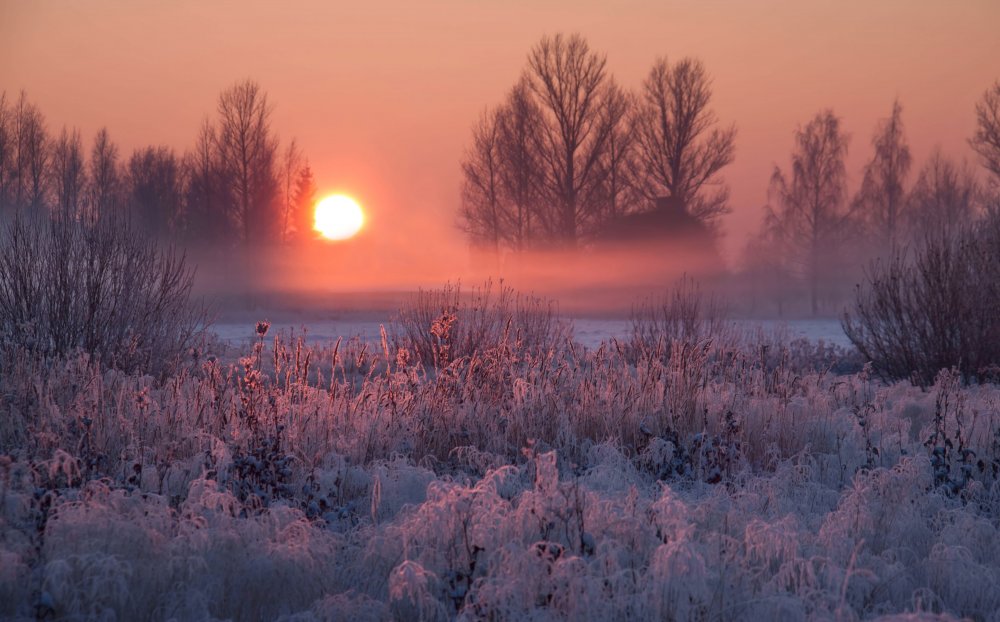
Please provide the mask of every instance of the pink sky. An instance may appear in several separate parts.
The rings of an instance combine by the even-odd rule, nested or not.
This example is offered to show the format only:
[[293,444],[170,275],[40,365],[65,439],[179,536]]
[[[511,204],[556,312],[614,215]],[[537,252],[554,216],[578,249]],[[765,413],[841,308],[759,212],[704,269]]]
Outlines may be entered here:
[[[877,0],[657,1],[641,2],[436,0],[421,2],[167,2],[4,0],[0,3],[0,88],[14,94],[22,87],[43,110],[51,130],[76,125],[87,141],[105,124],[125,154],[145,144],[167,144],[181,152],[193,144],[200,121],[213,113],[219,91],[248,76],[260,82],[276,106],[273,126],[284,141],[295,136],[310,158],[322,192],[345,191],[358,197],[370,212],[368,251],[464,263],[466,246],[454,223],[459,194],[459,161],[473,123],[484,108],[498,103],[522,71],[528,50],[544,33],[579,32],[608,57],[608,67],[625,87],[637,87],[656,57],[699,56],[714,78],[716,113],[738,127],[736,162],[724,172],[732,190],[733,213],[725,222],[727,252],[731,258],[758,222],[773,164],[787,165],[795,128],[821,109],[832,107],[852,137],[849,164],[852,186],[857,186],[874,124],[899,96],[917,168],[937,144],[952,157],[974,159],[966,141],[974,129],[974,103],[1000,75],[1000,1]],[[433,238],[431,248],[413,241]]]

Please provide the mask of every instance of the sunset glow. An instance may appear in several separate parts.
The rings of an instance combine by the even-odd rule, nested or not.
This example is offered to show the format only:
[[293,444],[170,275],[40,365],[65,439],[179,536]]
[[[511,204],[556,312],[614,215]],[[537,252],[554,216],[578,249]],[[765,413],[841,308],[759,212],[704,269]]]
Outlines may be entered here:
[[364,212],[358,203],[352,198],[346,195],[336,194],[325,198],[318,202],[315,208],[314,217],[315,221],[314,229],[320,233],[322,237],[331,240],[345,240],[352,237],[358,233],[364,224]]

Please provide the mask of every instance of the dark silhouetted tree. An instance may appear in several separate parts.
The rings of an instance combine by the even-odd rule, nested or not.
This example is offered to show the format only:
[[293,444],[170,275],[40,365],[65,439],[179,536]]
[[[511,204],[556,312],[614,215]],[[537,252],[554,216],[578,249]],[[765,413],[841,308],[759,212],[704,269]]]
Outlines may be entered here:
[[957,165],[936,150],[921,170],[908,199],[912,236],[917,243],[923,243],[929,238],[943,237],[948,238],[970,225],[977,215],[980,196],[980,189],[973,172],[967,164]]
[[214,128],[207,119],[202,125],[193,150],[185,155],[184,162],[186,183],[185,196],[187,238],[191,241],[205,243],[228,243],[238,237],[235,227],[235,219],[231,211],[232,201],[229,196],[229,187],[223,183],[223,172],[215,149],[216,141]]
[[983,166],[992,173],[995,183],[1000,185],[1000,81],[996,81],[993,86],[984,93],[982,99],[976,104],[977,129],[970,143],[973,149],[979,154]]
[[610,129],[607,116],[602,113],[605,98],[609,91],[605,57],[592,52],[586,40],[575,34],[568,36],[558,34],[553,37],[544,37],[529,53],[526,76],[542,111],[542,145],[540,156],[544,173],[542,188],[542,201],[553,212],[547,220],[554,238],[566,247],[575,247],[580,235],[585,235],[597,225],[604,210],[600,200],[603,179],[601,161],[605,157]]
[[314,218],[313,213],[316,199],[317,185],[307,159],[298,173],[293,198],[294,209],[293,218],[295,226],[295,234],[298,239],[303,240],[309,239],[312,235]]
[[303,156],[294,137],[282,153],[280,172],[281,194],[281,221],[280,238],[283,243],[289,239],[294,224],[295,196],[296,185],[303,166]]
[[547,236],[552,227],[550,215],[540,209],[543,177],[541,154],[542,115],[526,79],[521,79],[510,92],[502,106],[484,112],[473,131],[473,145],[463,156],[461,164],[463,174],[462,203],[459,214],[460,224],[475,244],[499,251],[501,247],[516,250],[524,250]]
[[278,144],[269,127],[272,110],[265,93],[256,82],[248,80],[234,85],[220,95],[218,105],[219,125],[214,135],[219,167],[228,196],[233,200],[233,214],[242,234],[244,242],[266,241],[276,238],[280,227],[280,213],[278,209],[278,181],[275,173]]
[[112,141],[106,128],[101,128],[95,136],[91,151],[89,167],[90,171],[88,193],[89,208],[93,217],[97,217],[108,214],[115,210],[119,209],[121,200],[121,173],[119,169],[119,151],[117,145]]
[[29,208],[37,213],[45,208],[48,194],[48,170],[50,159],[49,139],[46,131],[44,117],[36,105],[28,102],[26,93],[22,91],[17,102],[13,108],[13,129],[16,154],[14,160],[13,188],[14,202],[17,207]]
[[82,143],[79,131],[75,128],[69,132],[64,126],[58,139],[52,144],[51,165],[49,169],[51,183],[55,196],[55,207],[63,218],[73,219],[80,217],[86,183],[85,166]]
[[511,247],[516,250],[522,250],[531,246],[541,233],[544,225],[540,208],[539,196],[541,183],[540,134],[542,127],[541,111],[534,99],[528,83],[523,77],[508,95],[506,102],[498,111],[495,120],[498,134],[496,138],[499,157],[500,192],[505,223],[504,236]]
[[776,166],[772,176],[769,194],[776,205],[766,207],[766,218],[772,222],[778,238],[791,261],[795,263],[808,284],[810,305],[813,314],[818,313],[821,282],[836,270],[839,251],[850,225],[850,213],[846,205],[846,171],[844,162],[848,147],[848,137],[841,132],[839,119],[828,110],[818,114],[804,127],[796,130],[796,146],[792,156],[792,166],[788,176]]
[[729,192],[719,176],[720,171],[734,160],[735,126],[720,128],[716,115],[710,108],[712,94],[711,83],[702,63],[696,59],[685,58],[671,66],[664,58],[655,63],[644,83],[639,105],[636,124],[640,159],[647,194],[650,198],[663,195],[672,197],[691,214],[706,224],[716,225],[720,217],[730,211],[727,205]]
[[164,146],[144,148],[133,153],[127,165],[127,173],[128,203],[137,224],[148,233],[158,236],[166,236],[178,228],[182,199],[182,181],[179,161],[172,150]]
[[460,225],[477,246],[487,247],[497,252],[508,231],[502,211],[501,200],[501,168],[499,111],[491,110],[483,113],[478,123],[473,129],[473,144],[462,160],[463,183],[461,196]]
[[602,113],[608,132],[605,155],[600,161],[600,165],[603,193],[602,203],[606,211],[604,219],[611,221],[635,210],[645,203],[643,199],[637,173],[638,165],[637,153],[638,143],[633,121],[635,105],[633,97],[620,88],[614,81],[610,80],[603,104]]
[[6,208],[14,205],[13,183],[15,178],[14,173],[16,161],[16,142],[14,130],[14,111],[8,103],[6,91],[2,91],[0,95],[0,217]]
[[867,225],[877,245],[887,257],[892,255],[904,241],[906,196],[904,184],[911,165],[911,155],[905,136],[903,123],[901,118],[902,108],[897,100],[889,117],[880,121],[872,138],[873,157],[865,167],[861,189],[856,200],[856,209]]

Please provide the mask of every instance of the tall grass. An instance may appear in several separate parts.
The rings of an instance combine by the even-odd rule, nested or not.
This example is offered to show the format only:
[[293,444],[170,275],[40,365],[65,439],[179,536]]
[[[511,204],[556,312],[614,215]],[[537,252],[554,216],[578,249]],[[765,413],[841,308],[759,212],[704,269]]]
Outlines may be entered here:
[[248,327],[254,345],[236,355],[215,353],[163,379],[103,366],[85,354],[45,360],[26,347],[0,352],[0,616],[13,619],[44,617],[84,619],[635,619],[866,618],[920,611],[990,620],[1000,606],[1000,484],[1000,387],[963,387],[953,375],[941,375],[928,393],[906,383],[884,385],[869,370],[848,376],[831,373],[825,353],[766,336],[704,347],[673,339],[667,357],[659,346],[630,350],[615,341],[587,350],[560,336],[538,351],[514,347],[518,318],[471,306],[468,313],[503,318],[501,337],[441,353],[441,335],[431,333],[430,360],[415,354],[417,336],[390,325],[378,347],[351,340],[311,348],[299,336],[272,334],[268,326]]

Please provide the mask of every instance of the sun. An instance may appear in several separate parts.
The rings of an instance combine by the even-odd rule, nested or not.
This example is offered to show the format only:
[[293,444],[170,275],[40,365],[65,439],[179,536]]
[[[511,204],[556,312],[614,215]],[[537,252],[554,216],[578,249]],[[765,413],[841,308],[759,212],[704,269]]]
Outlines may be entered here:
[[317,203],[314,213],[314,229],[319,232],[321,236],[329,240],[345,240],[357,234],[364,224],[364,213],[357,201],[347,195],[336,194],[326,197]]

